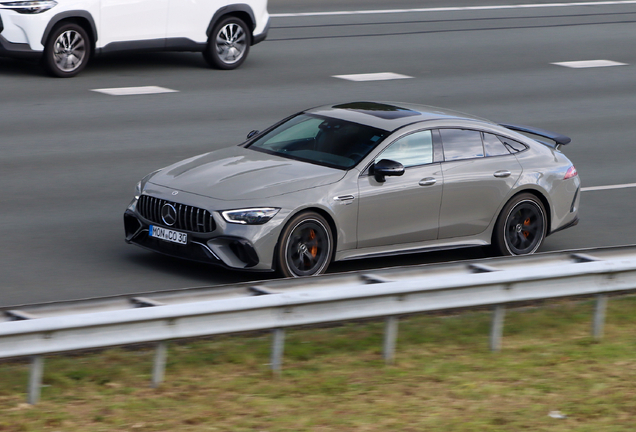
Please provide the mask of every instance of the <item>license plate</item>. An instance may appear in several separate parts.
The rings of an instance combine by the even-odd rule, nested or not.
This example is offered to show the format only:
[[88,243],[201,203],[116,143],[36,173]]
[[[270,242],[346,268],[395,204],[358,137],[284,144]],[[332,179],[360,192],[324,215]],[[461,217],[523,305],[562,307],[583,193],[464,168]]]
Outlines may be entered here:
[[150,224],[149,231],[150,237],[156,238],[171,242],[182,244],[187,244],[187,233],[184,233],[151,225]]

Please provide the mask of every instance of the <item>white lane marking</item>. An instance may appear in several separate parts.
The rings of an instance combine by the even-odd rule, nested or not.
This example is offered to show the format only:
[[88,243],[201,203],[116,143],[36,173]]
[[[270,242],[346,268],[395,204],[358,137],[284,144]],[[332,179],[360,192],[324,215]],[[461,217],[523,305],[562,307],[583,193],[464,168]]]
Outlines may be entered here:
[[607,190],[617,189],[632,188],[636,187],[636,183],[630,183],[626,184],[611,185],[601,186],[596,186],[580,188],[582,192],[588,191]]
[[387,14],[426,12],[470,11],[489,10],[518,9],[543,8],[574,7],[589,6],[623,5],[636,4],[636,0],[624,0],[620,1],[606,1],[584,2],[559,3],[507,5],[477,6],[457,7],[422,8],[408,9],[365,10],[348,11],[314,12],[269,14],[273,18],[295,17],[326,16],[345,15]]
[[380,81],[385,80],[408,79],[414,77],[390,72],[384,72],[382,73],[353,74],[345,75],[335,75],[332,77],[352,81],[356,81],[360,82],[365,81]]
[[625,66],[629,64],[614,61],[606,60],[588,60],[586,61],[578,61],[556,62],[551,64],[564,67],[571,68],[593,68],[602,67],[621,66]]
[[93,89],[90,91],[111,95],[117,96],[126,95],[142,95],[151,94],[168,93],[179,92],[176,90],[155,86],[143,86],[141,87],[129,87],[113,88]]

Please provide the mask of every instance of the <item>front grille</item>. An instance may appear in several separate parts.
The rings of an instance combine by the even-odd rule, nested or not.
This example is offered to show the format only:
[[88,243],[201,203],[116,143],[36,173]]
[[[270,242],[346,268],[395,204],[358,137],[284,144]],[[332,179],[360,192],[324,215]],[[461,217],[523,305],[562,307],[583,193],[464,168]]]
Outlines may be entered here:
[[170,204],[176,209],[177,213],[176,221],[170,228],[201,233],[209,233],[214,231],[216,227],[213,217],[209,211],[195,207],[181,204],[145,195],[141,195],[139,199],[137,209],[140,215],[146,219],[155,223],[165,225],[162,219],[161,214],[162,209],[165,204]]

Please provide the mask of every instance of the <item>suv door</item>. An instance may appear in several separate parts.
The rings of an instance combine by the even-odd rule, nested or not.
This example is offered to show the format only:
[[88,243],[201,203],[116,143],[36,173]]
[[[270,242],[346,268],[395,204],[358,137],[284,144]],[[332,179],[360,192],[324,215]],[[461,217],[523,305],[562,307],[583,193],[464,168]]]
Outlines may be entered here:
[[443,179],[440,164],[434,162],[433,139],[432,131],[426,130],[402,136],[391,144],[376,158],[375,162],[385,159],[400,162],[405,168],[404,175],[397,177],[386,177],[385,182],[378,182],[373,175],[360,175],[358,182],[359,191],[358,240],[358,248],[391,245],[433,240],[437,238],[439,211],[442,194]]
[[168,15],[168,0],[101,0],[101,11],[100,28],[98,32],[99,46],[103,47],[114,42],[128,42],[145,41],[140,44],[132,44],[121,47],[126,48],[163,48],[165,43]]
[[[440,212],[439,239],[476,235],[484,231],[496,215],[498,209],[506,198],[522,172],[522,168],[518,161],[495,135],[474,130],[456,129],[440,129],[445,161],[441,164],[444,178],[444,188]],[[484,152],[484,141],[487,145]]]

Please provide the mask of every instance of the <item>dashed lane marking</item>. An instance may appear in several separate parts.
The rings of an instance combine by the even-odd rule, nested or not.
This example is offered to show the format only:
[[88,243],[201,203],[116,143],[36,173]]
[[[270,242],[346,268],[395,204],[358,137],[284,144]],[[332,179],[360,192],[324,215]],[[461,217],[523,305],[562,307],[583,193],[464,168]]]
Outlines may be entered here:
[[622,1],[606,1],[547,3],[543,4],[539,3],[528,4],[510,5],[475,6],[457,7],[420,8],[410,9],[396,9],[374,10],[341,11],[321,12],[287,13],[271,14],[270,16],[274,18],[297,17],[326,16],[349,15],[388,14],[426,12],[472,11],[489,10],[520,9],[543,8],[575,7],[588,6],[602,6],[623,5],[636,4],[636,0],[626,0]]
[[151,94],[170,93],[179,92],[176,90],[155,86],[143,86],[141,87],[127,87],[115,88],[93,89],[91,91],[115,96],[132,95],[144,95]]
[[602,67],[621,66],[625,66],[629,64],[608,60],[588,60],[586,61],[574,61],[560,62],[550,63],[552,64],[569,68],[595,68]]
[[636,183],[630,183],[626,184],[619,184],[615,185],[597,186],[587,187],[581,188],[582,193],[583,192],[588,191],[609,190],[616,189],[635,188],[636,187]]
[[376,81],[389,80],[406,79],[413,78],[413,77],[406,75],[399,74],[390,72],[385,72],[381,73],[354,74],[344,75],[335,75],[332,77],[352,81],[362,82],[365,81]]

